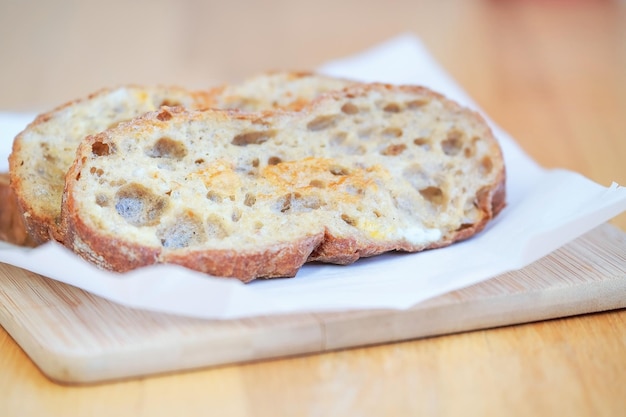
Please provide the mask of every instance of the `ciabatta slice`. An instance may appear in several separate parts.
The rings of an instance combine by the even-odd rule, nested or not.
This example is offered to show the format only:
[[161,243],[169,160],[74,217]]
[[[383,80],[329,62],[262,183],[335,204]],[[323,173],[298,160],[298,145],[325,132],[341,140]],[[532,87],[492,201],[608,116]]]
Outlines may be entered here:
[[128,85],[115,88],[102,89],[86,97],[66,103],[46,113],[40,115],[15,138],[9,161],[10,183],[24,217],[25,227],[35,242],[41,243],[53,238],[62,239],[62,232],[58,227],[65,173],[74,160],[76,149],[85,136],[97,133],[121,122],[126,121],[150,111],[158,109],[163,105],[173,106],[180,105],[192,108],[206,108],[211,102],[212,96],[204,92],[193,92],[177,87]]
[[191,91],[178,87],[133,85],[102,89],[84,98],[72,101],[40,116],[15,138],[10,162],[11,184],[24,217],[26,227],[35,242],[41,243],[50,239],[63,240],[63,230],[58,227],[64,177],[74,158],[77,146],[85,136],[97,133],[121,122],[126,121],[164,106],[183,106],[191,109],[210,108],[238,108],[249,111],[267,110],[278,108],[298,109],[320,94],[351,85],[356,82],[305,72],[274,72],[254,76],[240,83],[223,86],[206,91]]
[[67,174],[62,213],[67,247],[103,268],[121,272],[156,263],[174,263],[218,276],[236,277],[246,282],[259,277],[293,276],[307,260],[347,264],[363,257],[394,250],[412,252],[441,247],[469,237],[481,230],[505,205],[505,169],[499,145],[481,116],[421,86],[359,85],[324,95],[298,112],[245,113],[234,111],[197,111],[164,108],[89,138],[80,145],[76,160]]

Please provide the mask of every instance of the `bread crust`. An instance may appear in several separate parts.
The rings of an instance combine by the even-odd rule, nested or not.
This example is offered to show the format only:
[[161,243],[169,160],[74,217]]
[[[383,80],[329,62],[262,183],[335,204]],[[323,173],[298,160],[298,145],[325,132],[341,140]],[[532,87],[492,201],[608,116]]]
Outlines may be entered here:
[[74,187],[83,170],[83,165],[91,156],[91,150],[94,143],[114,144],[114,137],[124,132],[150,130],[165,128],[173,121],[190,122],[201,119],[209,114],[212,119],[226,121],[230,119],[246,120],[258,124],[271,117],[298,117],[288,111],[275,111],[252,113],[210,110],[205,112],[190,111],[180,108],[172,108],[147,114],[120,128],[103,132],[86,139],[78,149],[77,158],[66,176],[61,226],[65,231],[65,244],[82,256],[103,268],[118,271],[124,271],[156,263],[173,263],[218,276],[233,277],[248,282],[255,278],[286,277],[293,276],[305,262],[325,262],[339,264],[350,264],[362,257],[368,257],[391,251],[415,252],[443,247],[471,237],[482,230],[506,205],[506,176],[500,148],[490,129],[479,114],[464,108],[440,94],[420,86],[395,86],[384,84],[350,86],[346,90],[329,93],[314,100],[302,110],[314,109],[318,102],[364,95],[371,91],[399,91],[426,96],[439,100],[448,112],[461,114],[466,118],[485,127],[484,141],[489,145],[489,152],[499,168],[494,181],[480,190],[473,203],[479,213],[479,220],[471,224],[464,224],[434,241],[417,243],[401,238],[388,241],[337,235],[326,228],[316,233],[301,237],[293,241],[261,247],[256,250],[214,249],[191,249],[165,250],[159,246],[152,247],[138,244],[122,238],[101,233],[83,221],[74,200]]
[[0,205],[0,240],[21,246],[34,246],[34,242],[26,230],[21,212],[18,207],[17,200],[12,190],[9,185],[9,175],[6,173],[0,173],[0,201],[2,201],[2,205]]

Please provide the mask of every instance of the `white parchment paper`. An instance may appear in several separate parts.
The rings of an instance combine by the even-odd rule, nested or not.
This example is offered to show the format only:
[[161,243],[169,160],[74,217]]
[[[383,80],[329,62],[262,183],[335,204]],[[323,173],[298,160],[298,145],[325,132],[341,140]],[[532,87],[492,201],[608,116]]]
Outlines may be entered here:
[[[614,184],[609,187],[600,186],[578,174],[563,170],[544,171],[520,149],[514,140],[489,120],[502,146],[507,167],[507,208],[480,234],[469,240],[441,249],[414,254],[389,254],[359,261],[351,266],[305,265],[295,278],[255,281],[245,285],[236,280],[212,277],[172,265],[153,266],[123,274],[115,274],[99,270],[56,243],[49,243],[35,249],[20,248],[0,242],[0,262],[14,265],[75,286],[118,303],[133,307],[203,318],[226,319],[275,314],[385,308],[406,309],[426,299],[482,281],[504,272],[522,268],[626,210],[626,188]],[[479,111],[475,104],[435,61],[417,38],[406,33],[356,55],[321,65],[320,72],[369,81],[425,85]],[[12,138],[34,118],[34,114],[0,113],[0,171],[6,171]]]

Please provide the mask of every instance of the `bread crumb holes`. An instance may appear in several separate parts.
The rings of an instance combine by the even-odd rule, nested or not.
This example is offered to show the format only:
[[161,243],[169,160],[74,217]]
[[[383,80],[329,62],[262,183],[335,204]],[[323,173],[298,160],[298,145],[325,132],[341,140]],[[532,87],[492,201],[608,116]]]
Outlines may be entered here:
[[179,160],[183,159],[187,154],[187,149],[184,143],[167,137],[162,137],[157,140],[153,145],[153,146],[146,151],[146,155],[152,158],[163,158]]
[[111,154],[112,152],[110,145],[102,141],[96,141],[92,144],[91,148],[93,156],[107,156]]
[[341,111],[346,114],[351,115],[357,114],[359,111],[358,107],[354,104],[350,102],[347,102],[341,107]]
[[233,145],[237,146],[258,145],[263,143],[276,136],[276,131],[272,130],[268,130],[266,131],[252,131],[239,134],[235,136],[231,142]]
[[444,202],[444,195],[442,190],[438,187],[431,186],[426,188],[419,190],[419,192],[424,199],[435,205],[442,205]]
[[457,130],[453,130],[448,133],[447,138],[441,142],[441,147],[444,153],[449,156],[455,156],[460,152],[464,145],[462,132]]
[[115,206],[116,212],[130,224],[136,226],[150,226],[158,224],[163,213],[167,207],[168,201],[166,198],[155,194],[149,188],[137,183],[130,183],[120,188],[115,195]]
[[310,131],[318,131],[327,129],[332,127],[336,125],[338,121],[338,115],[322,115],[317,117],[310,121],[307,125],[307,129]]

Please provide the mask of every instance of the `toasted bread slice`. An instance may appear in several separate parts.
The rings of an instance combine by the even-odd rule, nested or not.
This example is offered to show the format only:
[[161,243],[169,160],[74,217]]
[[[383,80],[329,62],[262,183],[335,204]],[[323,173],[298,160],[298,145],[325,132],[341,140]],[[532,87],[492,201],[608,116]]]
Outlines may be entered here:
[[164,108],[89,138],[80,145],[76,159],[66,177],[62,216],[67,246],[86,259],[107,270],[122,271],[157,263],[173,263],[218,276],[235,277],[245,282],[255,278],[293,276],[307,260],[347,264],[359,258],[393,250],[413,252],[445,246],[478,233],[505,205],[505,170],[500,148],[484,120],[477,114],[423,87],[374,84],[355,86],[321,96],[298,112],[279,111],[259,113],[209,110],[197,111]]
[[58,221],[65,175],[75,156],[76,148],[86,135],[97,133],[121,122],[129,120],[146,112],[158,109],[164,105],[171,106],[180,105],[192,108],[206,108],[211,102],[211,95],[204,92],[194,92],[176,87],[147,87],[134,85],[101,90],[92,94],[85,98],[69,102],[39,116],[15,138],[9,161],[10,182],[23,215],[26,228],[36,243],[41,243],[54,238],[60,239],[62,233],[58,228]]
[[303,72],[275,72],[252,77],[239,84],[224,86],[206,92],[190,91],[176,87],[123,86],[113,89],[103,89],[83,99],[75,100],[40,116],[16,137],[10,159],[11,184],[24,217],[26,227],[36,243],[45,242],[51,238],[62,241],[64,232],[58,226],[64,177],[75,156],[76,147],[85,136],[97,133],[110,127],[164,106],[183,106],[191,109],[208,108],[239,108],[250,111],[265,110],[282,107],[292,109],[299,108],[324,92],[345,87],[355,82]]

